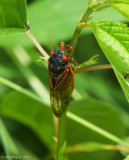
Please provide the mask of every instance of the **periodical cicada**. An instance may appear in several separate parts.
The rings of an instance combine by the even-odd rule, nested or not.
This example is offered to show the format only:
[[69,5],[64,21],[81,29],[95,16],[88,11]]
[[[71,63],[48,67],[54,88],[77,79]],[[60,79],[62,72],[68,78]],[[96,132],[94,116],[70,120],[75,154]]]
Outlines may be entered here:
[[61,116],[67,107],[71,99],[71,97],[74,87],[75,80],[74,79],[74,69],[70,64],[69,62],[76,64],[76,63],[73,59],[69,59],[68,56],[72,49],[72,46],[68,48],[68,50],[66,53],[65,50],[64,42],[61,42],[60,44],[61,50],[50,51],[51,56],[48,61],[49,77],[50,93],[50,97],[51,107],[53,111],[53,112],[57,117]]

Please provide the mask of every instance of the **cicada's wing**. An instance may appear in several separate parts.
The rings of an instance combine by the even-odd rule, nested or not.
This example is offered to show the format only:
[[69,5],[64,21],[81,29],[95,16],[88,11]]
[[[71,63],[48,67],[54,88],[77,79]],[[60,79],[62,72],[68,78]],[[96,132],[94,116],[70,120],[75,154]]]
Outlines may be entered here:
[[51,106],[53,111],[56,116],[59,116],[64,112],[68,105],[71,99],[72,92],[74,87],[74,81],[75,83],[74,76],[74,75],[72,67],[69,64],[65,69],[65,71],[58,77],[56,83],[54,88],[54,86],[52,80],[52,74],[49,70],[49,76],[50,92],[50,96]]

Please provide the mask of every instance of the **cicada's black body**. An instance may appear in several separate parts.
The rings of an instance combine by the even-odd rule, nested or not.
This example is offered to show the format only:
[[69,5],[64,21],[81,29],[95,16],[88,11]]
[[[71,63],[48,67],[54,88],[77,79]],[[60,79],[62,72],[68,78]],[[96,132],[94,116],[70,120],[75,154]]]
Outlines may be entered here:
[[60,50],[56,51],[53,51],[53,53],[51,57],[50,56],[48,63],[49,61],[48,69],[49,67],[49,76],[50,92],[50,96],[51,106],[53,111],[56,116],[60,116],[65,110],[68,105],[68,104],[70,101],[72,93],[74,86],[74,78],[73,69],[69,63],[67,62],[69,61],[64,61],[63,58],[65,55],[64,51]]
[[55,86],[58,76],[63,73],[65,69],[68,65],[68,61],[63,61],[63,59],[62,59],[64,55],[62,50],[57,50],[59,51],[54,51],[53,55],[49,58],[49,68],[52,74],[52,79],[54,87]]

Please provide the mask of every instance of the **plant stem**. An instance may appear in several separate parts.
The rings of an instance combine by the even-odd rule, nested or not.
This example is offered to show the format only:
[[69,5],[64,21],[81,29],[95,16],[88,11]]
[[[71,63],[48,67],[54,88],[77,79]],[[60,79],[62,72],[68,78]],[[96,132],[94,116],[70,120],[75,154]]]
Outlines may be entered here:
[[76,144],[72,146],[68,146],[65,151],[66,154],[72,153],[83,152],[93,152],[103,150],[111,150],[122,151],[129,152],[129,147],[114,145],[100,144],[101,145],[95,148],[90,146],[86,146],[82,147],[84,146],[79,146],[79,144]]
[[71,120],[72,119],[78,123],[81,124],[86,127],[105,137],[116,143],[124,145],[129,147],[129,144],[125,141],[114,135],[108,132],[103,129],[102,129],[99,127],[89,122],[78,116],[77,116],[74,114],[70,112],[67,112],[67,118],[68,116]]
[[[97,126],[92,123],[91,123],[80,117],[70,112],[67,112],[67,117],[80,124],[83,126],[88,128],[101,135],[112,141],[116,143],[126,145],[124,146],[129,146],[129,144],[125,141],[114,135],[109,132],[104,130]],[[25,89],[24,89],[21,87],[17,85],[12,82],[5,79],[1,77],[0,78],[0,83],[1,83],[8,86],[9,87],[19,92],[36,100],[37,101],[42,103],[43,104],[44,104],[43,100],[41,98]],[[64,123],[65,125],[66,121],[64,116],[64,121],[65,119]],[[63,130],[65,131],[65,126],[64,124],[64,128]],[[60,121],[60,125],[61,127],[61,123]],[[61,133],[62,132],[58,133],[61,134]],[[49,105],[44,105],[47,106]],[[62,123],[63,125],[63,122]]]
[[44,57],[49,58],[49,55],[47,53],[41,46],[31,32],[27,30],[26,33],[28,36],[32,41],[37,48]]
[[33,93],[26,89],[25,89],[22,87],[6,79],[2,77],[0,77],[0,83],[1,83],[17,91],[18,92],[23,94],[31,98],[36,100],[37,101],[42,103],[45,104],[43,100],[39,97]]
[[53,113],[53,120],[54,126],[55,138],[54,136],[55,142],[55,159],[57,157],[56,152],[57,154],[57,146],[58,132],[58,119]]
[[92,66],[84,68],[83,68],[78,69],[74,72],[77,73],[88,71],[96,70],[105,69],[109,69],[113,67],[109,64],[105,64],[107,65],[100,65]]
[[56,156],[56,160],[59,160],[59,153],[65,142],[65,138],[66,128],[66,111],[65,111],[62,116],[58,118],[58,136],[57,145]]
[[[20,70],[28,82],[31,87],[39,97],[41,97],[42,100],[43,98],[44,103],[48,104],[46,105],[50,104],[49,96],[49,92],[46,87],[39,79],[35,74],[28,66],[29,65],[24,62],[26,61],[25,58],[26,54],[27,56],[27,52],[24,50],[25,49],[19,46],[18,46],[16,47],[12,50],[10,49],[6,49],[7,52],[12,59]],[[22,57],[21,57],[18,55],[22,55]],[[25,56],[23,56],[24,54]],[[24,59],[22,58],[24,57]]]
[[88,7],[80,22],[81,24],[82,22],[86,23],[90,16],[93,11],[93,9],[89,7]]
[[[81,19],[79,23],[83,25],[87,23],[91,17],[90,17],[93,11],[98,11],[103,9],[107,7],[109,7],[108,2],[109,1],[101,1],[103,2],[99,1],[97,3],[97,0],[96,0],[92,2],[92,0],[89,0],[88,7],[85,13]],[[79,36],[81,31],[84,27],[83,26],[81,30],[80,28],[82,27],[79,27],[77,24],[77,26],[72,39],[70,45],[71,46],[73,45],[74,41],[78,39]],[[77,44],[77,41],[76,42],[76,43],[75,43],[71,52],[69,55],[69,58],[72,58]]]
[[53,113],[53,119],[54,125],[55,137],[57,140],[58,136],[58,119]]
[[[90,16],[93,11],[93,9],[88,7],[88,8],[80,21],[80,23],[84,23],[82,22],[86,23]],[[72,39],[70,45],[70,47],[79,36],[81,31],[82,30],[78,29],[78,26],[77,26]],[[76,42],[73,47],[72,51],[69,56],[71,59],[73,57],[74,51],[76,47],[77,42]]]
[[[17,147],[14,142],[9,133],[8,134],[8,129],[7,131],[6,127],[1,118],[0,119],[0,139],[3,145],[5,152],[6,156],[10,157],[7,159],[9,160],[13,160],[10,155],[12,154],[15,155],[19,155],[20,154],[18,149],[17,148]],[[1,158],[5,159],[5,157],[1,155],[0,156]]]

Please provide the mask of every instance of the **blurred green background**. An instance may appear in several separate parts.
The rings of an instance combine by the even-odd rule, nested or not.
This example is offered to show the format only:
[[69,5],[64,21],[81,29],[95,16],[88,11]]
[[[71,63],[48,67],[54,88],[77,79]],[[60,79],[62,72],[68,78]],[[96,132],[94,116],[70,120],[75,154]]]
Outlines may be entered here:
[[[75,75],[75,89],[73,95],[72,102],[71,102],[68,110],[108,131],[121,138],[127,138],[129,134],[129,110],[127,100],[113,72],[110,68],[109,70],[92,71],[78,74]],[[54,149],[54,142],[53,137],[54,133],[53,129],[52,114],[48,104],[38,102],[0,83],[0,115],[5,126],[13,141],[22,155],[26,155],[31,157],[31,160],[51,159],[51,154]],[[28,18],[30,26],[30,30],[34,35],[38,41],[45,49],[48,53],[55,48],[59,49],[60,41],[64,41],[67,44],[69,44],[75,29],[78,21],[85,11],[88,5],[88,0],[81,0],[77,1],[71,0],[28,0]],[[25,33],[22,33],[0,38],[0,77],[3,77],[35,93],[41,93],[41,98],[45,96],[49,99],[47,93],[49,93],[48,76],[47,66],[46,62],[38,62],[41,56],[39,52]],[[98,59],[99,64],[105,64],[109,63],[105,57],[97,43],[95,38],[90,29],[84,29],[79,39],[77,47],[74,56],[78,64],[87,60],[96,54],[100,55]],[[67,145],[72,145],[84,142],[98,142],[106,144],[114,144],[114,143],[98,134],[84,127],[69,119],[67,121]],[[117,151],[94,151],[96,152],[74,153],[68,154],[67,157],[71,160],[79,160],[87,159],[96,160],[122,160],[125,155]],[[127,23],[124,17],[111,8],[107,8],[100,12],[94,13],[92,21],[101,20],[107,20]],[[3,144],[3,137],[7,138],[5,134],[4,136],[0,138],[0,155],[5,155]],[[41,81],[45,90],[45,93],[40,92],[40,83]]]

